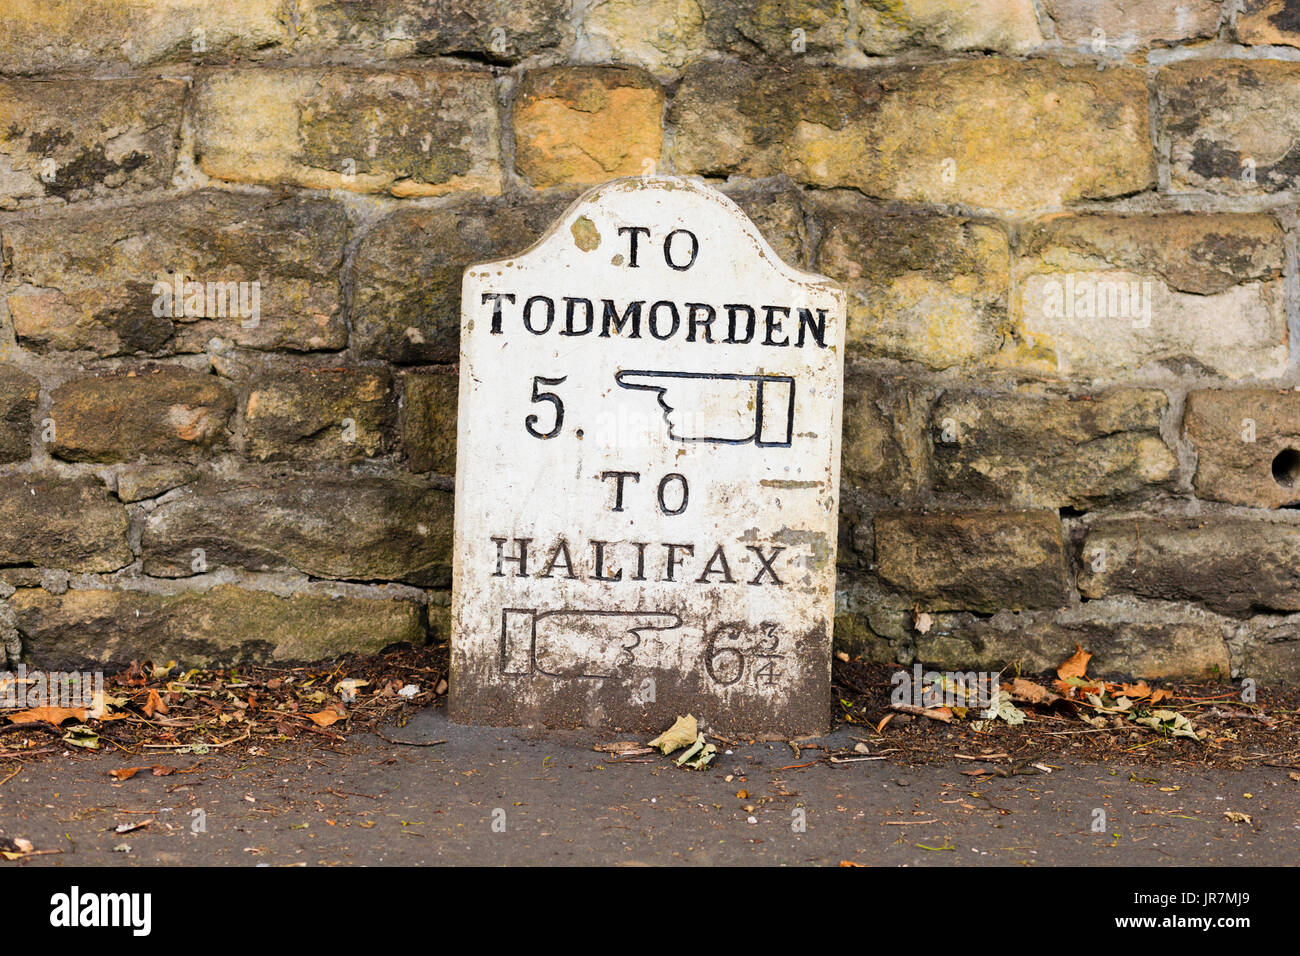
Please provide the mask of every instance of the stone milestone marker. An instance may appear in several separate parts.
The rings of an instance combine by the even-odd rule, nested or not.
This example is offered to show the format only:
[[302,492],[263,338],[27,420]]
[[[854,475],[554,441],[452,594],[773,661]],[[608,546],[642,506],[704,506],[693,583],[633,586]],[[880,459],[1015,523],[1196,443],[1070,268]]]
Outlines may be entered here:
[[788,736],[823,731],[829,723],[845,316],[845,294],[829,280],[785,266],[740,209],[718,192],[690,181],[664,177],[617,180],[581,196],[539,242],[515,258],[469,267],[463,279],[450,710],[456,722],[660,730],[688,711],[717,732]]

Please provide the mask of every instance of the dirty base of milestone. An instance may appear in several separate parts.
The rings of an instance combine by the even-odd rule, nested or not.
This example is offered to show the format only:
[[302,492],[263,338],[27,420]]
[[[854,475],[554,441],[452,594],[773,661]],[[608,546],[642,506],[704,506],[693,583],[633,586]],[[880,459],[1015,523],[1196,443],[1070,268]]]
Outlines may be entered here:
[[[687,712],[695,714],[703,730],[758,739],[781,739],[825,732],[831,724],[831,676],[829,666],[816,672],[805,670],[796,682],[786,681],[781,666],[787,655],[763,654],[770,642],[757,641],[747,646],[731,642],[714,652],[712,675],[708,666],[688,671],[660,670],[628,680],[593,680],[584,677],[518,676],[503,684],[499,678],[475,683],[473,695],[454,699],[449,714],[458,723],[498,726],[526,726],[555,729],[590,727],[640,733],[661,732]],[[724,706],[716,702],[715,674],[724,680],[749,669],[762,672],[757,680],[782,680],[784,695],[778,712],[767,698],[745,695]],[[820,658],[829,638],[823,626],[788,640],[788,655]],[[529,693],[528,685],[536,679],[542,693]]]

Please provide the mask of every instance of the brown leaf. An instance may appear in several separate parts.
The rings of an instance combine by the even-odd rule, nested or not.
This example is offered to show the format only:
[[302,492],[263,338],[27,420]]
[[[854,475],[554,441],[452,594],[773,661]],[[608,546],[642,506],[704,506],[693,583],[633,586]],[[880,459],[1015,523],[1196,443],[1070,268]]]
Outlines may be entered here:
[[1115,696],[1125,696],[1132,700],[1139,700],[1150,696],[1152,693],[1151,689],[1145,681],[1140,681],[1134,684],[1123,683],[1110,688]]
[[1149,703],[1155,704],[1172,697],[1172,691],[1162,688],[1152,692]]
[[1084,651],[1080,644],[1076,643],[1076,649],[1073,655],[1060,665],[1057,670],[1058,677],[1063,681],[1072,678],[1085,678],[1087,665],[1091,658],[1091,653]]
[[908,714],[925,717],[947,723],[953,722],[953,711],[947,707],[933,708],[926,708],[898,703],[891,704],[893,710]]
[[326,709],[315,713],[311,713],[304,715],[311,719],[317,726],[324,727],[328,727],[345,716],[332,709]]
[[125,781],[130,779],[135,776],[138,772],[149,769],[148,767],[131,767],[129,768],[122,768],[108,771],[108,774],[119,781]]
[[148,694],[148,698],[143,708],[144,712],[146,716],[152,718],[155,713],[168,714],[168,709],[157,690],[151,688]]
[[86,719],[86,708],[64,708],[47,706],[34,708],[8,715],[10,722],[19,723],[34,721],[44,721],[57,726],[71,719],[81,722]]
[[1015,701],[1037,704],[1050,704],[1059,699],[1059,695],[1036,683],[1022,678],[1017,677],[1007,684],[1003,684],[1003,689],[1008,691]]
[[881,733],[886,725],[893,719],[894,715],[893,713],[889,713],[876,725],[875,730],[877,734]]

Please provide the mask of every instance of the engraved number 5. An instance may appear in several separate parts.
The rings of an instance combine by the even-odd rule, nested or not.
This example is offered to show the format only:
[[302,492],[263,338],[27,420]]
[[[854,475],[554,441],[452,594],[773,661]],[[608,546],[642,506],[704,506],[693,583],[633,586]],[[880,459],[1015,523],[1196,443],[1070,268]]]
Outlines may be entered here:
[[539,418],[535,413],[526,417],[525,424],[526,430],[534,437],[540,439],[547,439],[555,437],[559,432],[562,426],[564,417],[564,407],[560,397],[553,393],[539,390],[539,385],[555,386],[565,382],[568,376],[557,378],[548,378],[540,376],[534,376],[531,402],[548,402],[553,403],[555,410],[555,419],[553,427],[548,432],[542,432],[536,429]]

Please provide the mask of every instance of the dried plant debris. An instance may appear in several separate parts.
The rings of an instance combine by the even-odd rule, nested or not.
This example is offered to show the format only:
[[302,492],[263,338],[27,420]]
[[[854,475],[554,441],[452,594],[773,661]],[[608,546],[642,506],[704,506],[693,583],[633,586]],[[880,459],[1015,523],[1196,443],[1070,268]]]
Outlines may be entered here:
[[[1096,760],[1154,761],[1198,767],[1264,765],[1300,771],[1300,690],[1287,686],[1257,687],[1255,681],[1203,683],[1105,680],[1088,676],[1092,655],[1078,645],[1051,673],[1040,676],[1007,670],[990,674],[949,674],[837,657],[834,666],[836,716],[850,731],[860,726],[860,742],[869,745],[872,755],[907,764],[955,759],[979,759],[1033,768],[1049,754]],[[864,757],[846,749],[825,755],[836,763]],[[974,693],[969,679],[974,676],[982,681]]]
[[697,770],[704,770],[716,757],[717,749],[715,745],[707,742],[704,734],[698,731],[697,721],[693,715],[680,716],[669,729],[649,742],[648,746],[657,748],[665,757],[680,749],[684,752],[674,761],[677,766]]
[[[146,757],[170,753],[204,755],[237,743],[246,746],[293,741],[305,737],[333,743],[356,731],[393,723],[401,727],[418,709],[439,703],[446,691],[447,651],[444,645],[430,648],[407,648],[380,655],[351,657],[302,665],[243,665],[219,669],[188,668],[174,661],[159,665],[146,660],[105,676],[104,687],[89,707],[46,706],[0,709],[0,756],[14,758],[60,750],[120,750]],[[138,769],[160,769],[152,764]]]

